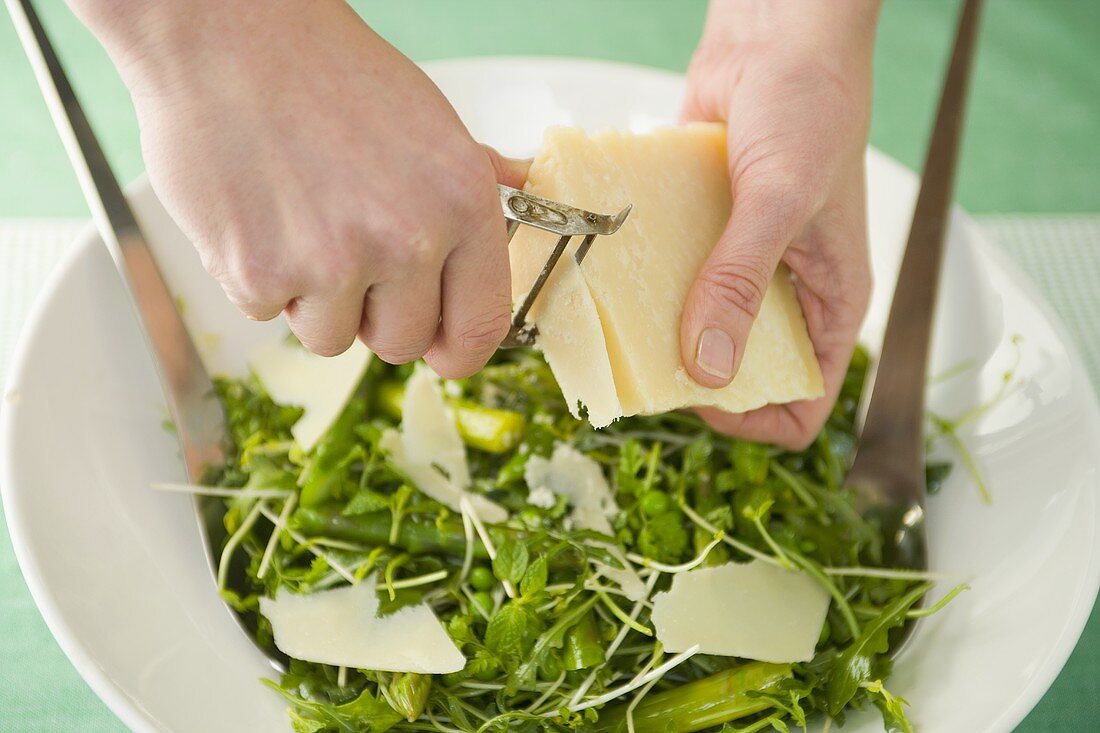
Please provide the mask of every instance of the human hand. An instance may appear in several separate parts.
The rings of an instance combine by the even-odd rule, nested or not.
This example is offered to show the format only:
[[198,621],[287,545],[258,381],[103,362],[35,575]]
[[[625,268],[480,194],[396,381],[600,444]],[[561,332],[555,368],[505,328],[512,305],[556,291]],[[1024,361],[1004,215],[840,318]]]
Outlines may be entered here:
[[835,403],[869,301],[871,280],[866,231],[864,154],[869,128],[872,44],[878,0],[851,0],[845,4],[792,1],[712,0],[702,40],[690,67],[683,120],[726,121],[733,207],[728,225],[688,295],[681,326],[682,359],[693,379],[708,387],[723,387],[733,379],[767,287],[780,260],[788,265],[824,378],[825,394],[821,399],[769,406],[743,414],[728,414],[709,407],[698,410],[712,427],[736,436],[800,450],[813,440]]
[[298,2],[233,0],[126,4],[101,0],[73,0],[73,5],[105,43],[132,94],[140,122],[143,151],[154,189],[234,304],[252,319],[268,320],[283,312],[292,330],[307,348],[324,355],[340,354],[358,336],[383,360],[400,364],[423,356],[444,377],[466,376],[482,366],[507,332],[511,304],[505,227],[495,183],[522,186],[527,168],[475,143],[439,90],[416,66],[378,36],[341,0]]

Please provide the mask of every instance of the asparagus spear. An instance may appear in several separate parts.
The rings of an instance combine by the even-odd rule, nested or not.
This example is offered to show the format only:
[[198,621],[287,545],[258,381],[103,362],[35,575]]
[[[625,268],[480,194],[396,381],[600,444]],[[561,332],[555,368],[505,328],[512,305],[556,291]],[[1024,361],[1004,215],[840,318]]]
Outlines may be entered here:
[[[791,665],[759,662],[751,662],[715,674],[700,680],[644,697],[634,710],[632,718],[635,733],[664,733],[670,729],[681,733],[690,733],[749,716],[773,707],[768,700],[748,693],[753,692],[765,692],[775,689],[782,680],[792,677]],[[619,733],[626,730],[626,710],[629,703],[624,703],[602,711],[593,729],[595,733]]]
[[[448,399],[449,404],[454,413],[459,432],[465,443],[471,447],[491,453],[505,453],[515,448],[522,439],[525,431],[524,415],[512,411],[492,408],[464,400]],[[386,382],[378,386],[377,396],[379,409],[397,419],[401,418],[404,395],[404,384],[396,382]]]
[[[293,521],[297,529],[307,536],[321,536],[372,545],[389,544],[392,517],[389,511],[372,512],[355,516],[344,516],[339,505],[326,505],[318,507],[299,507],[295,512]],[[460,556],[465,551],[466,539],[461,521],[456,518],[449,518],[440,522],[433,518],[410,515],[403,518],[399,527],[396,545],[412,554],[435,552],[453,553]],[[474,544],[474,557],[485,559],[489,556],[480,541]]]

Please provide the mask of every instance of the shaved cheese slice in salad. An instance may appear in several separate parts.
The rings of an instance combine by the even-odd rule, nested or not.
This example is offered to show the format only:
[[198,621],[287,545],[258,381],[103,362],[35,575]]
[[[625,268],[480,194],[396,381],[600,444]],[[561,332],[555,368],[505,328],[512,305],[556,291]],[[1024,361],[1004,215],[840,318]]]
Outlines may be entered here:
[[434,464],[442,468],[455,485],[462,488],[469,486],[470,482],[465,446],[459,433],[454,415],[445,402],[439,379],[429,367],[420,363],[406,383],[402,412],[401,430],[408,458],[412,461],[424,464]]
[[451,411],[445,403],[438,376],[425,366],[420,366],[406,384],[400,431],[389,429],[383,433],[378,445],[389,455],[394,465],[408,477],[420,491],[456,512],[463,512],[462,499],[466,498],[481,520],[492,523],[504,522],[508,517],[507,510],[483,496],[466,490],[471,481],[464,446]]
[[829,593],[807,573],[790,571],[758,559],[744,564],[733,563],[676,574],[669,591],[655,595],[651,618],[658,638],[667,652],[680,652],[698,645],[701,653],[738,657],[776,663],[809,661],[813,658],[830,602]]
[[595,460],[564,443],[558,443],[549,459],[533,455],[527,462],[525,468],[525,479],[530,493],[537,493],[540,488],[548,489],[555,494],[565,496],[573,507],[572,516],[574,525],[579,528],[592,530],[609,535],[615,534],[608,518],[618,511],[611,490],[600,466]]
[[332,357],[324,357],[314,354],[299,344],[282,337],[276,341],[257,348],[248,359],[248,366],[272,399],[280,405],[303,407],[304,414],[291,428],[292,435],[302,449],[308,453],[325,434],[339,416],[360,381],[373,354],[357,339],[344,354]]
[[[573,507],[571,515],[573,526],[579,529],[589,529],[611,536],[615,534],[609,519],[618,509],[602,468],[595,460],[566,444],[558,444],[549,460],[533,455],[525,465],[525,477],[530,495],[539,496],[546,490],[566,497]],[[618,584],[629,599],[637,601],[645,597],[647,593],[644,582],[630,566],[618,546],[605,545],[624,567],[618,568],[597,562],[601,574]]]
[[430,607],[425,603],[405,607],[388,616],[378,616],[379,601],[375,585],[375,576],[371,575],[359,584],[303,595],[281,592],[276,598],[260,597],[260,611],[271,623],[275,644],[281,651],[294,658],[324,664],[380,671],[440,674],[459,672],[465,665],[466,659],[448,635]]

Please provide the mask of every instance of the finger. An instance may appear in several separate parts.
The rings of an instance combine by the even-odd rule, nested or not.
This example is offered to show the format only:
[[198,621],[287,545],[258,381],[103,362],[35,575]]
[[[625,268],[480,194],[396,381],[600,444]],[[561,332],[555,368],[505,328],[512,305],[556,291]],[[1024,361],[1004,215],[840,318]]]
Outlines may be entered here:
[[715,408],[697,408],[697,412],[711,427],[720,432],[746,440],[771,443],[789,450],[802,451],[811,444],[828,418],[835,404],[847,370],[854,344],[854,339],[851,346],[826,353],[818,353],[818,359],[821,364],[826,393],[820,398],[779,405],[770,405],[749,412],[737,414],[724,412]]
[[824,350],[818,349],[817,356],[822,371],[825,393],[821,398],[780,405],[771,405],[744,413],[727,413],[715,408],[697,408],[697,413],[715,430],[743,439],[775,444],[789,450],[804,450],[815,438],[832,411],[844,379],[855,343],[854,335],[849,342],[826,345]]
[[681,349],[683,362],[691,377],[703,386],[714,388],[724,387],[731,382],[739,366],[752,324],[761,306],[770,281],[787,246],[809,218],[809,208],[800,197],[781,187],[749,184],[735,188],[733,209],[726,229],[698,274],[685,303],[681,325]]
[[507,242],[502,226],[482,230],[482,236],[467,241],[453,251],[444,265],[442,284],[441,321],[439,332],[425,360],[443,378],[461,378],[474,373],[484,365],[508,332],[511,306]]
[[491,146],[481,145],[488,155],[493,167],[497,182],[513,188],[522,188],[526,180],[532,159],[516,159],[503,156]]
[[283,279],[279,273],[267,272],[262,268],[238,265],[232,268],[220,265],[220,260],[204,256],[203,264],[208,273],[218,281],[229,301],[249,319],[259,321],[269,321],[282,313],[294,295],[283,283]]
[[[699,413],[714,429],[746,439],[775,443],[791,450],[801,450],[812,442],[831,413],[844,382],[870,297],[871,279],[863,195],[863,173],[861,165],[840,197],[825,207],[805,233],[792,243],[785,258],[796,275],[795,290],[813,342],[824,383],[824,395],[817,399],[766,407],[743,414],[728,414],[712,408],[699,409]],[[824,259],[820,255],[825,252],[833,253]]]
[[362,308],[362,321],[359,332],[362,340],[380,358],[391,364],[401,364],[413,361],[424,355],[431,346],[439,328],[440,270],[437,265],[410,273],[408,278],[391,280],[376,284],[369,290]]
[[250,320],[259,321],[270,321],[285,310],[290,301],[285,298],[262,300],[249,298],[239,293],[237,289],[230,285],[223,285],[223,290],[230,301],[238,310]]
[[349,288],[342,292],[294,298],[286,307],[286,319],[290,328],[307,349],[322,356],[333,356],[343,353],[351,346],[359,329],[362,314],[363,292],[360,288]]

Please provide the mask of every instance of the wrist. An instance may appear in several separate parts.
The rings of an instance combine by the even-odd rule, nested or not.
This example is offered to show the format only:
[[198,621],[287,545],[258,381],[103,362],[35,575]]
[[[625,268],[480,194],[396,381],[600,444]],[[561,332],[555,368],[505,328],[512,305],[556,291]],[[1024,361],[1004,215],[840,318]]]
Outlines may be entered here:
[[297,19],[288,17],[310,3],[299,0],[157,0],[67,0],[74,12],[96,36],[107,51],[127,86],[135,97],[160,96],[175,88],[192,86],[220,70],[229,71],[248,50],[269,41],[274,32]]
[[711,0],[697,55],[712,56],[748,48],[776,49],[788,54],[799,53],[816,56],[821,60],[832,60],[843,66],[870,63],[881,0],[844,0],[825,2],[798,0]]

